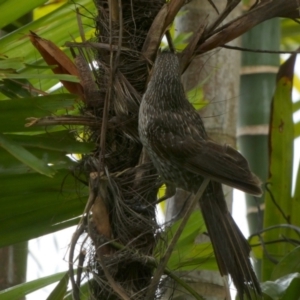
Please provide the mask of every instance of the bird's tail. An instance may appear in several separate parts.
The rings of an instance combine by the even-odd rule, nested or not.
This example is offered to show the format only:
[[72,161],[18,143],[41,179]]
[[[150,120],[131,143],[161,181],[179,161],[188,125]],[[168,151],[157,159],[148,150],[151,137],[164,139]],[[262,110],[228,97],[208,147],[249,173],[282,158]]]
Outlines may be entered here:
[[246,295],[248,299],[261,299],[261,291],[260,286],[252,267],[249,256],[250,252],[250,247],[247,241],[234,221],[228,210],[221,184],[211,180],[200,200],[200,206],[202,213],[213,247],[215,255],[220,271],[221,275],[230,275],[241,299]]

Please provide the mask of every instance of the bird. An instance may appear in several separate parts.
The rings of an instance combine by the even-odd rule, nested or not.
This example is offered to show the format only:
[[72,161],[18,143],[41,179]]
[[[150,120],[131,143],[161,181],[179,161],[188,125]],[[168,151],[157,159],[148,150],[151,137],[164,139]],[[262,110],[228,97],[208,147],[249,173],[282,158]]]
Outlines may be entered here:
[[223,184],[239,189],[250,194],[258,196],[262,194],[261,182],[250,170],[247,160],[235,149],[227,145],[222,145],[210,139],[206,131],[201,117],[187,99],[181,79],[180,65],[178,57],[175,52],[167,51],[158,53],[150,74],[150,79],[140,104],[138,120],[138,128],[140,140],[162,180],[168,184],[195,194],[205,178],[211,179],[200,200],[199,204],[214,251],[217,263],[222,276],[230,275],[241,299],[246,295],[250,299],[261,299],[261,289],[250,260],[250,246],[232,217],[227,206],[222,188]]

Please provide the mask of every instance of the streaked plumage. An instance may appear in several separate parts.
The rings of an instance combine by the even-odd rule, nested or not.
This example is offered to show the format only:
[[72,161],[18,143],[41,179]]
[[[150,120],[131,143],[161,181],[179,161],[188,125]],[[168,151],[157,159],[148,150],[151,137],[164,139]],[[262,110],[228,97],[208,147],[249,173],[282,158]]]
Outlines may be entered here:
[[139,133],[141,141],[149,154],[154,165],[165,182],[171,183],[178,187],[194,193],[199,189],[204,177],[210,178],[211,180],[199,204],[211,239],[218,264],[222,275],[230,274],[241,297],[245,294],[249,296],[250,288],[253,288],[255,294],[260,295],[260,288],[249,259],[250,247],[229,213],[223,194],[221,183],[234,187],[254,195],[261,195],[260,181],[249,169],[246,159],[238,152],[229,146],[218,144],[208,139],[201,117],[187,100],[181,83],[179,63],[176,55],[169,52],[162,52],[156,59],[149,84],[141,102],[139,114]]

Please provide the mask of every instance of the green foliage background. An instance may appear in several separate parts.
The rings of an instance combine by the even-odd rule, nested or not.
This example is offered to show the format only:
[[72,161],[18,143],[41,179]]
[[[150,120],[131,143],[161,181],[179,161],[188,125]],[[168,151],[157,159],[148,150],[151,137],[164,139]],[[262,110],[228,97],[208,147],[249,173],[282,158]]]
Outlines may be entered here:
[[[66,154],[74,153],[85,154],[93,149],[93,145],[77,139],[73,132],[81,132],[82,128],[74,126],[70,129],[64,126],[46,127],[25,127],[26,118],[33,117],[37,118],[78,113],[80,104],[77,97],[68,93],[62,88],[50,90],[63,77],[54,75],[28,40],[29,31],[33,31],[42,37],[51,40],[70,56],[68,48],[64,46],[66,41],[81,41],[75,9],[79,9],[86,39],[92,38],[94,33],[94,17],[95,8],[92,0],[78,0],[74,3],[61,2],[43,16],[2,37],[0,41],[0,164],[0,247],[26,241],[77,224],[84,207],[88,194],[87,188],[75,180],[70,174],[70,168],[76,164]],[[285,143],[274,133],[271,146],[279,151],[272,151],[271,161],[272,175],[281,174],[281,177],[272,177],[274,187],[282,185],[278,191],[272,190],[281,207],[291,202],[294,206],[289,208],[290,213],[295,215],[299,212],[300,190],[300,174],[297,175],[295,195],[291,196],[292,167],[290,163],[294,153],[285,151],[292,148],[294,139],[300,136],[300,122],[293,123],[292,114],[300,109],[299,101],[293,104],[282,81],[278,81],[275,98],[280,108],[273,110],[274,116],[289,120],[289,130],[285,137]],[[299,247],[291,246],[280,253],[280,263],[270,269],[270,281],[263,284],[263,289],[269,299],[298,299],[299,291],[299,274],[300,270]],[[200,217],[193,215],[190,221],[191,231],[184,232],[169,262],[170,269],[192,270],[201,263],[202,267],[216,269],[215,263],[208,255],[211,251],[210,245],[201,245],[199,250],[194,243],[194,238],[203,227],[199,222],[194,226],[195,217],[198,221]],[[64,273],[60,273],[20,285],[0,293],[1,299],[16,299],[53,282],[60,281],[48,299],[69,299],[66,282],[69,276]],[[18,18],[47,2],[43,0],[18,1],[14,0],[0,0],[0,8],[1,14],[0,29],[11,23],[18,27]],[[282,49],[294,49],[299,43],[299,25],[291,20],[282,20]],[[271,222],[277,222],[278,211],[271,203],[266,210],[266,216],[272,218]],[[294,87],[300,91],[300,80],[295,76]],[[299,236],[292,234],[295,245],[299,245]],[[181,36],[177,41],[183,44],[186,37]],[[262,247],[254,252],[262,257]],[[297,217],[292,217],[292,221],[298,226]],[[69,76],[68,80],[77,81],[76,77]],[[201,88],[197,87],[197,92],[201,94]],[[194,91],[189,91],[192,98]]]

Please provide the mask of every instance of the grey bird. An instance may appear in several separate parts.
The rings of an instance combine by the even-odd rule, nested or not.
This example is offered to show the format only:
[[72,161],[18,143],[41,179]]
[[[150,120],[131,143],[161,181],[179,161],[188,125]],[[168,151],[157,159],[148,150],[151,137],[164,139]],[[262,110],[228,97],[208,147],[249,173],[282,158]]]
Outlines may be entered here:
[[260,298],[261,294],[260,286],[254,272],[249,258],[250,250],[249,244],[237,226],[228,210],[221,183],[228,185],[254,195],[262,195],[260,180],[250,171],[247,160],[237,151],[229,146],[219,144],[209,139],[200,116],[186,98],[182,83],[178,58],[175,53],[167,52],[161,52],[157,57],[151,72],[151,77],[140,105],[139,116],[139,135],[141,141],[163,181],[190,192],[196,193],[205,177],[211,179],[199,203],[209,236],[211,240],[221,275],[230,275],[241,299],[246,295],[250,299]]

